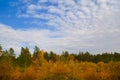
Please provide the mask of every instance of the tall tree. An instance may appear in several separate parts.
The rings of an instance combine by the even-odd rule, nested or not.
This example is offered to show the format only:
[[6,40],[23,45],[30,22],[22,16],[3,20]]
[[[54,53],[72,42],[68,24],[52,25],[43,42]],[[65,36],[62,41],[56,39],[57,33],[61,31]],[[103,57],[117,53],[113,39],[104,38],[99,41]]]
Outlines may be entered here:
[[40,51],[39,52],[36,57],[37,58],[33,59],[33,63],[39,66],[43,65],[41,64],[45,62],[44,55],[44,51],[42,50]]
[[40,51],[39,47],[35,46],[33,54],[33,59],[35,59],[38,55]]
[[2,46],[0,44],[0,56],[2,56]]
[[9,55],[11,56],[15,56],[14,50],[15,49],[11,48],[9,50]]
[[2,46],[0,44],[0,51],[2,51]]
[[49,61],[50,57],[49,59],[49,55],[48,52],[44,52],[44,56],[45,60]]
[[17,59],[17,64],[18,62],[19,66],[23,67],[27,67],[28,66],[32,63],[31,56],[29,49],[27,47],[25,48],[22,47],[21,49],[21,53]]
[[50,51],[50,57],[49,55],[50,59],[51,60],[54,62],[58,59],[57,58],[56,54],[52,51]]

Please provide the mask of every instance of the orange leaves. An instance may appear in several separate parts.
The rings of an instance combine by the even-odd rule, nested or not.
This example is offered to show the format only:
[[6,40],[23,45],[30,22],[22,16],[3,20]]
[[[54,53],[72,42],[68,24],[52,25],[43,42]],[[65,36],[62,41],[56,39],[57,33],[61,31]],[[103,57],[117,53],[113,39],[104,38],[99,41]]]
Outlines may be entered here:
[[35,67],[30,66],[30,67],[25,69],[25,71],[21,74],[23,75],[21,75],[23,80],[34,80],[38,78],[36,71],[34,68]]
[[110,75],[109,74],[108,72],[103,71],[101,72],[100,73],[101,80],[108,80]]
[[108,63],[100,62],[96,64],[97,63],[87,62],[79,62],[72,60],[66,62],[60,61],[53,62],[51,61],[46,62],[48,61],[41,62],[43,63],[40,65],[36,65],[39,64],[38,62],[34,64],[34,63],[30,66],[26,68],[18,67],[20,66],[13,67],[10,62],[5,61],[1,61],[0,68],[0,80],[8,80],[8,78],[12,80],[111,80],[116,79],[114,80],[119,80],[120,72],[120,62],[112,62]]
[[17,80],[21,79],[21,73],[19,67],[18,67],[15,69],[14,70],[11,75],[12,75],[12,80]]
[[[25,48],[21,48],[21,54],[17,57],[19,58],[15,58],[14,55],[10,56],[9,53],[9,51],[4,51],[4,55],[0,56],[0,80],[120,80],[120,66],[119,57],[119,53],[111,54],[105,54],[101,55],[99,54],[95,56],[91,55],[87,52],[85,54],[81,53],[78,55],[74,54],[70,54],[67,52],[63,53],[62,55],[58,55],[54,53],[51,50],[50,54],[41,50],[40,51],[38,47],[35,47],[35,50],[33,56],[31,56],[31,55],[28,48],[27,47]],[[13,54],[14,51],[11,49],[10,53]],[[113,60],[114,62],[109,62],[111,60]],[[106,57],[109,57],[109,59],[106,59]],[[98,62],[100,61],[105,61],[103,62]],[[108,62],[108,63],[104,63],[104,62]],[[115,61],[119,61],[117,62],[115,62]],[[114,57],[111,57],[112,56]],[[116,58],[118,59],[115,59]],[[86,62],[87,61],[89,62]],[[91,61],[93,62],[90,62]],[[97,63],[94,63],[95,62]]]
[[7,80],[8,78],[11,79],[11,75],[13,71],[12,64],[8,61],[4,60],[0,62],[0,80]]

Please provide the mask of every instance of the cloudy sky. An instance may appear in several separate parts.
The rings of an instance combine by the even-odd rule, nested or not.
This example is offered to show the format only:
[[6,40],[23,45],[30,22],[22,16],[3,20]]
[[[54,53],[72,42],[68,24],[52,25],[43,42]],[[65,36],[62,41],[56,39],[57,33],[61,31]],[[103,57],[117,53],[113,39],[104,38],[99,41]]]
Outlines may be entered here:
[[80,51],[88,51],[94,54],[104,52],[120,52],[120,4],[120,0],[0,0],[0,43],[3,47],[3,48],[7,49],[11,47],[15,49],[16,53],[20,52],[21,47],[25,47],[28,46],[32,52],[32,49],[33,51],[35,45],[46,51],[51,51],[51,50],[57,53],[61,53],[63,51],[75,52],[76,53]]

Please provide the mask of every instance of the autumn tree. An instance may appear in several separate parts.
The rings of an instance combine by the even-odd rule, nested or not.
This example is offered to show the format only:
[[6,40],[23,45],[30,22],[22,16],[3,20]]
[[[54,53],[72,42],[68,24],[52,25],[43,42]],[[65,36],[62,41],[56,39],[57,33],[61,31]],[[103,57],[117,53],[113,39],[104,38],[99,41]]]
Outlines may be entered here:
[[45,62],[44,55],[44,51],[42,50],[40,51],[38,52],[40,53],[38,53],[33,61],[33,63],[39,66],[43,65],[41,64]]
[[12,65],[9,61],[3,60],[0,62],[0,80],[11,80],[11,76],[13,69]]

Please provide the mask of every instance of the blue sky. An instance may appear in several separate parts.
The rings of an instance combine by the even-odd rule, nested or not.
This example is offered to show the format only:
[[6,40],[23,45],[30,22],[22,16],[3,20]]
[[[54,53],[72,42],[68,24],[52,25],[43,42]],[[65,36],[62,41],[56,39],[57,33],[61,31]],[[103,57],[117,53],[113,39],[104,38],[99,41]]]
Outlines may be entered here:
[[80,51],[88,51],[95,54],[95,53],[108,52],[113,52],[115,51],[120,52],[120,20],[119,22],[120,16],[120,1],[118,0],[0,0],[0,43],[3,47],[7,49],[11,47],[13,47],[17,53],[19,52],[21,47],[24,46],[22,47],[28,46],[32,52],[35,45],[36,45],[42,49],[49,51],[53,50],[57,53],[61,53],[61,52],[66,50],[70,52],[74,52],[77,53]]

